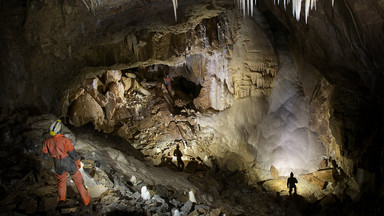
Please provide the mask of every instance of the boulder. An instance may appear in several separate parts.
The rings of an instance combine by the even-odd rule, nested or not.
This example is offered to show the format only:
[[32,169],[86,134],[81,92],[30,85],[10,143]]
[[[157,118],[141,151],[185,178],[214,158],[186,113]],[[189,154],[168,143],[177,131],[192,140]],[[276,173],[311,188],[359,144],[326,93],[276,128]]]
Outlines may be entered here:
[[126,75],[127,77],[132,79],[136,79],[136,75],[132,73],[125,73],[125,77]]
[[95,91],[100,92],[104,92],[105,90],[105,86],[101,80],[97,77],[92,77],[94,78],[87,79],[84,84],[85,88],[86,91],[89,92]]
[[104,81],[105,85],[107,85],[112,82],[116,82],[120,81],[122,76],[122,72],[119,70],[107,70],[104,74]]
[[302,175],[301,177],[305,179],[309,182],[313,183],[314,184],[321,190],[323,189],[325,185],[325,181],[323,181],[317,178],[311,173],[311,174]]
[[274,179],[278,179],[278,170],[272,165],[270,169],[271,174],[273,178]]
[[70,93],[69,96],[68,101],[69,99],[69,103],[71,103],[77,99],[77,98],[83,94],[84,94],[85,90],[82,88],[80,88]]
[[151,93],[140,85],[135,79],[134,82],[134,87],[136,91],[146,96],[152,95],[151,94]]
[[324,170],[321,170],[313,172],[313,175],[317,178],[322,181],[335,182],[334,176],[333,173],[333,169],[328,169]]
[[116,95],[109,91],[108,91],[106,95],[108,101],[105,107],[105,112],[107,120],[111,120],[115,112],[117,103],[115,96]]
[[124,85],[120,82],[113,82],[109,84],[109,92],[113,93],[115,96],[116,100],[121,102],[124,101],[124,89],[125,91]]
[[185,214],[183,215],[186,215],[191,211],[193,207],[193,204],[190,200],[188,201],[184,204],[180,210]]
[[192,212],[187,215],[189,216],[198,216],[201,214],[196,210],[192,211]]
[[103,94],[97,91],[91,91],[93,92],[89,92],[89,93],[101,107],[105,107],[105,105],[106,105],[108,101],[107,102],[107,97]]
[[328,164],[328,160],[327,159],[323,159],[320,163],[320,171],[322,169],[326,169]]
[[124,85],[124,91],[128,91],[132,86],[132,80],[133,79],[129,78],[123,76],[121,80],[123,85]]
[[196,205],[195,208],[199,213],[204,214],[210,209],[210,207],[206,205],[202,204],[198,205]]
[[133,111],[130,109],[125,105],[120,105],[122,106],[118,106],[113,116],[113,119],[117,121],[122,121],[127,119],[133,116]]
[[274,180],[269,180],[264,183],[263,183],[262,187],[269,191],[279,192],[287,189],[287,185],[285,180],[283,179],[272,179]]
[[221,210],[218,208],[216,209],[214,209],[207,214],[209,216],[219,216],[221,214]]
[[71,109],[69,114],[70,124],[75,125],[73,126],[78,127],[86,124],[90,122],[92,122],[95,126],[103,123],[104,119],[104,113],[101,107],[90,94],[86,93],[85,94],[80,96],[74,103],[74,104]]

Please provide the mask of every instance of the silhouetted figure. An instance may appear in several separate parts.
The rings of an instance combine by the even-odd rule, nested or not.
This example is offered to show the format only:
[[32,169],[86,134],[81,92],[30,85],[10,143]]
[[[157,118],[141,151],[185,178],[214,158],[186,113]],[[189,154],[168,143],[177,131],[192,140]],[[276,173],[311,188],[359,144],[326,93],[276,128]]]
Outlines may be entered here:
[[177,157],[177,166],[180,171],[183,171],[184,167],[184,162],[183,164],[182,157],[183,155],[179,148],[180,148],[179,145],[177,145],[175,150],[174,151],[173,155]]
[[294,194],[298,193],[297,192],[296,185],[294,184],[298,183],[297,179],[294,177],[293,177],[294,175],[292,171],[290,174],[290,176],[287,181],[287,189],[289,186],[289,193],[290,197],[292,194],[292,190],[294,187]]

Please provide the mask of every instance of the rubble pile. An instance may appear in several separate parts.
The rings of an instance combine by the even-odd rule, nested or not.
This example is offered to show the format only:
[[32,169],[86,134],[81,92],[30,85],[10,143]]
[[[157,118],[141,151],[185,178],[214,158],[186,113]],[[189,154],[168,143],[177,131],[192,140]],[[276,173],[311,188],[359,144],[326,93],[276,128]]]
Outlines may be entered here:
[[[171,160],[163,160],[156,166],[152,166],[152,155],[145,155],[136,149],[126,140],[112,134],[96,133],[91,125],[75,128],[64,127],[63,134],[69,137],[81,159],[83,165],[81,169],[85,184],[92,199],[90,207],[84,207],[72,181],[68,178],[67,203],[58,206],[57,187],[52,158],[45,158],[41,153],[41,142],[48,136],[47,127],[57,117],[50,115],[23,118],[11,115],[8,122],[1,126],[4,144],[0,151],[0,160],[5,167],[1,171],[1,183],[0,210],[6,214],[17,212],[21,214],[42,214],[101,215],[116,214],[149,215],[253,215],[261,214],[278,215],[289,212],[295,215],[332,211],[336,214],[344,212],[352,212],[346,208],[351,204],[350,197],[359,200],[351,195],[358,194],[359,185],[344,174],[334,161],[323,161],[321,170],[306,175],[298,176],[298,195],[291,197],[287,196],[286,178],[280,176],[277,170],[271,168],[271,175],[276,178],[252,186],[248,185],[248,174],[242,171],[231,171],[217,165],[217,161],[211,157],[208,163],[196,156],[191,158],[188,154],[190,148],[183,146],[182,141],[178,141],[187,158],[185,172],[180,172]],[[10,124],[12,119],[22,120],[23,124]],[[168,153],[172,153],[172,146],[168,146]],[[13,125],[11,130],[3,125]],[[172,116],[180,121],[181,116]],[[338,208],[341,202],[345,208]]]
[[64,114],[68,113],[69,123],[77,127],[90,123],[94,125],[97,130],[109,133],[113,132],[120,127],[122,123],[127,123],[141,118],[140,114],[151,98],[151,93],[140,85],[137,81],[135,75],[128,73],[123,75],[120,70],[108,70],[99,77],[97,76],[86,80],[81,87],[74,89],[69,93],[68,93],[64,102],[63,109]]
[[[67,181],[68,189],[66,203],[58,206],[57,189],[54,167],[52,158],[43,156],[41,150],[41,143],[47,136],[46,125],[57,118],[53,114],[28,118],[19,130],[24,136],[24,140],[18,140],[19,148],[11,147],[7,150],[1,149],[1,162],[6,161],[7,169],[2,170],[1,185],[0,209],[5,213],[18,212],[22,214],[61,214],[84,215],[91,214],[98,215],[126,213],[134,215],[197,215],[243,214],[247,212],[240,206],[232,209],[236,202],[245,194],[249,196],[256,192],[240,181],[240,177],[231,177],[236,180],[226,186],[224,182],[228,173],[215,174],[216,171],[209,173],[208,169],[198,171],[190,169],[190,174],[183,173],[162,167],[155,167],[144,160],[144,156],[133,148],[128,146],[121,138],[100,134],[87,127],[69,129],[65,127],[63,131],[64,135],[70,138],[77,152],[81,157],[82,165],[81,172],[86,186],[92,199],[90,207],[84,207],[80,202],[80,198],[70,177]],[[234,197],[231,194],[234,186],[243,188],[242,192]],[[263,199],[272,200],[269,195],[263,195]],[[221,197],[233,197],[229,202]],[[7,156],[11,148],[12,150],[12,157]],[[35,143],[36,147],[31,148],[31,142]],[[16,136],[11,135],[11,143]],[[249,202],[247,209],[254,204]],[[217,180],[216,175],[223,176]],[[270,211],[269,207],[266,211]]]

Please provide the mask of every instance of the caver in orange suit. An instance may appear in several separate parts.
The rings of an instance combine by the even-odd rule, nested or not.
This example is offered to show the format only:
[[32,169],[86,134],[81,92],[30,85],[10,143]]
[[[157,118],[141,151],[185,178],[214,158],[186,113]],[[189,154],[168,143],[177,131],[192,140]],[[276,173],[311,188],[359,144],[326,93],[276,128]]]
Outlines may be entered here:
[[49,155],[54,158],[54,162],[56,171],[56,175],[58,180],[58,191],[59,201],[66,201],[66,192],[67,172],[69,172],[81,196],[84,205],[88,205],[90,201],[90,197],[83,183],[82,175],[78,169],[81,167],[80,160],[68,138],[60,134],[61,130],[61,124],[60,119],[51,124],[50,129],[50,133],[52,136],[44,141],[43,146],[43,153]]

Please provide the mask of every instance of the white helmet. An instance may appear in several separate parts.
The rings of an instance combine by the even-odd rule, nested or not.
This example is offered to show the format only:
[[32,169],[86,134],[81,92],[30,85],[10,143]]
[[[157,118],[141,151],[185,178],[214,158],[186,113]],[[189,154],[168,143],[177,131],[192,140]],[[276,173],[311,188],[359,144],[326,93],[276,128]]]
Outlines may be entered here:
[[56,134],[61,133],[62,125],[61,120],[57,119],[59,120],[57,120],[51,124],[49,128],[50,132],[48,133],[52,136],[55,136]]

